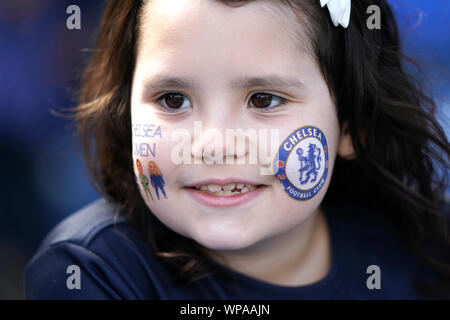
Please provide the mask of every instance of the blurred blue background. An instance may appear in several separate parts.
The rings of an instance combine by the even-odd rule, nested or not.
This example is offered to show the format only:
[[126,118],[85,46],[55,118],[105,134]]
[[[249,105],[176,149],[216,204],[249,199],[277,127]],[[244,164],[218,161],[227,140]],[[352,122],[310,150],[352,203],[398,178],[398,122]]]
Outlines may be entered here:
[[[94,46],[97,27],[105,2],[88,0],[1,0],[0,5],[0,138],[1,157],[0,214],[0,299],[23,299],[23,277],[24,267],[47,232],[63,218],[98,197],[89,181],[71,120],[52,115],[51,111],[71,107],[76,104],[74,93],[81,74],[89,58],[89,49]],[[424,70],[430,85],[430,92],[440,106],[439,118],[449,136],[450,100],[450,24],[448,20],[450,13],[450,0],[391,0],[397,15],[407,54],[417,60]],[[70,30],[66,29],[67,7],[74,4],[81,8],[81,30]]]

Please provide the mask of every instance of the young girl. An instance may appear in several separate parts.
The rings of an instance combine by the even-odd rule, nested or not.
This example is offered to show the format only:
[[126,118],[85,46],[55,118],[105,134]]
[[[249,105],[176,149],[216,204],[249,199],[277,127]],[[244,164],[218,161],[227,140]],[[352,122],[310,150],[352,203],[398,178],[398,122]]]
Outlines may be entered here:
[[[322,6],[318,0],[243,1],[221,0],[109,0],[103,17],[98,42],[84,78],[77,118],[90,170],[104,198],[64,220],[46,238],[26,269],[26,294],[28,298],[139,299],[381,299],[449,297],[450,248],[443,202],[450,154],[449,142],[434,117],[435,105],[405,72],[395,20],[386,0],[339,1]],[[136,160],[145,168],[158,168],[157,186],[166,196],[150,199],[136,179]],[[380,29],[368,27],[368,6],[375,5],[380,9]],[[225,140],[226,130],[245,132],[245,148]],[[271,163],[258,156],[257,163],[249,160],[262,149],[270,131]]]

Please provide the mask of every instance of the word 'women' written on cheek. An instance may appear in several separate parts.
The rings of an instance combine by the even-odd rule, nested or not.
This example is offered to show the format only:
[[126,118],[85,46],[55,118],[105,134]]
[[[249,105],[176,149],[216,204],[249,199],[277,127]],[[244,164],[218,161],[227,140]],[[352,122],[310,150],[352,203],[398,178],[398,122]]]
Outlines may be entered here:
[[160,126],[153,124],[134,124],[132,129],[134,140],[141,139],[146,141],[144,142],[133,142],[133,155],[143,157],[156,156],[156,142],[149,142],[149,138],[150,139],[162,138],[162,131]]

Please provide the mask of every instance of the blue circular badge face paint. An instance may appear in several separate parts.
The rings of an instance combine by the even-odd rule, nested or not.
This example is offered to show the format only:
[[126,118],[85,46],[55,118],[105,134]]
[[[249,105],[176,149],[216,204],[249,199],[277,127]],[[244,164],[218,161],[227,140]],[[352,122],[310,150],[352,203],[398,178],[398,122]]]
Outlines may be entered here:
[[323,186],[327,178],[329,161],[328,156],[328,148],[325,136],[321,130],[312,126],[305,126],[296,130],[285,139],[280,146],[274,162],[274,172],[276,177],[283,185],[285,190],[290,197],[296,200],[308,200],[315,196]]

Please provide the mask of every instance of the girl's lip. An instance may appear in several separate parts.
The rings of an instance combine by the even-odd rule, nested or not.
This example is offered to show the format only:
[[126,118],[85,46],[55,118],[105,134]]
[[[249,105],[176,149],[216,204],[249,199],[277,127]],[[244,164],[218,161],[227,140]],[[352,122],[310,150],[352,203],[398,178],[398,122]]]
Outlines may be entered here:
[[262,185],[257,188],[251,191],[235,195],[229,196],[221,196],[215,195],[190,187],[186,187],[184,188],[191,197],[196,201],[203,205],[214,207],[227,207],[236,206],[243,203],[247,202],[255,198],[264,191],[267,186],[266,185]]
[[193,187],[198,186],[211,184],[224,185],[235,183],[236,184],[240,184],[257,185],[261,185],[261,183],[258,183],[253,181],[245,180],[238,178],[231,178],[219,179],[215,178],[217,179],[209,179],[196,182],[185,186],[186,187]]

